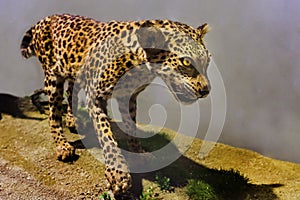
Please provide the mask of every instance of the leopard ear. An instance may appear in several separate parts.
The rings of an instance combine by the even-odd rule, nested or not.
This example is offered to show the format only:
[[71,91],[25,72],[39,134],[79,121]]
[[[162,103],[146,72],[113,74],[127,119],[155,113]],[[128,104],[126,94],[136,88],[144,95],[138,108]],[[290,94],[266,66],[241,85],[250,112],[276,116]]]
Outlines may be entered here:
[[141,25],[141,27],[137,30],[136,34],[137,34],[138,41],[141,47],[146,50],[147,49],[155,49],[159,50],[164,49],[165,45],[165,38],[162,32],[159,28],[155,27],[153,23],[148,21]]
[[197,28],[197,30],[201,31],[200,32],[201,38],[202,40],[203,38],[205,35],[205,34],[209,32],[211,28],[207,23],[206,23],[202,25]]

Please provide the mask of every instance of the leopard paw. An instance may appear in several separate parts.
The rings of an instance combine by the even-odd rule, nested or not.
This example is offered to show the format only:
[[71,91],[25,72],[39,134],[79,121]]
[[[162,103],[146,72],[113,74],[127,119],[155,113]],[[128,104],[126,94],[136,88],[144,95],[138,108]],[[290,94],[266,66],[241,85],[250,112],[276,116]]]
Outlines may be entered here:
[[105,172],[105,176],[106,176],[108,182],[107,187],[108,189],[112,190],[114,194],[117,194],[124,193],[130,189],[132,185],[132,181],[131,176],[129,172],[125,172],[118,170],[117,170],[112,167],[107,167]]
[[61,146],[57,146],[56,150],[57,154],[57,159],[63,161],[68,162],[66,161],[71,161],[75,159],[75,148],[68,143],[66,143]]

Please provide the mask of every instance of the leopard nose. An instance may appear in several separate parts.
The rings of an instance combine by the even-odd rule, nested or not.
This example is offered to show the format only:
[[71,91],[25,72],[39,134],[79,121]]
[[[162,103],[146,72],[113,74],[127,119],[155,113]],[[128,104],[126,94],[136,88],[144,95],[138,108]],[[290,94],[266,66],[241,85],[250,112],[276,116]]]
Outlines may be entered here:
[[209,94],[210,90],[211,89],[207,86],[203,87],[203,88],[199,90],[199,95],[200,93],[201,97],[205,97]]
[[209,91],[204,90],[206,91],[201,91],[200,93],[202,97],[204,97],[208,95],[209,93]]

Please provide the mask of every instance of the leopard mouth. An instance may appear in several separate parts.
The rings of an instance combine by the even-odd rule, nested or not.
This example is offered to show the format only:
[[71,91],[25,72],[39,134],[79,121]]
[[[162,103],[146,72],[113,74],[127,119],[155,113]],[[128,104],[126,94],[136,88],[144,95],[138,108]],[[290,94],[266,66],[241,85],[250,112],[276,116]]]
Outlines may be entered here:
[[188,96],[184,94],[180,93],[176,93],[176,96],[179,101],[186,104],[190,104],[196,101],[198,99],[196,98],[191,98]]
[[173,94],[177,100],[181,102],[182,103],[186,104],[190,104],[194,102],[198,99],[197,95],[195,95],[194,91],[190,88],[185,86],[184,84],[178,85],[176,85],[172,83],[171,86]]
[[190,86],[186,84],[183,84],[177,85],[173,83],[171,83],[171,87],[170,88],[173,94],[178,101],[184,104],[189,104],[193,103],[199,99],[200,98],[204,98],[208,96],[209,92],[209,88],[208,86],[198,91],[196,91]]

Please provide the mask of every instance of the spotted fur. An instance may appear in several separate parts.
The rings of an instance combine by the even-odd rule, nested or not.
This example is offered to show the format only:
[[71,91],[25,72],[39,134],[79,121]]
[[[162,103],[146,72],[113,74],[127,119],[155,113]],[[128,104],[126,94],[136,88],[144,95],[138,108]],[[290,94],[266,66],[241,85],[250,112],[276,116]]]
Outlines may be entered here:
[[[75,150],[66,140],[63,134],[62,123],[62,112],[63,88],[65,80],[69,81],[68,94],[68,103],[67,126],[71,127],[75,125],[72,110],[76,110],[76,104],[72,104],[72,92],[76,94],[80,90],[74,87],[74,82],[86,91],[89,114],[92,118],[100,144],[103,149],[106,168],[105,174],[108,181],[108,187],[116,193],[127,191],[131,186],[131,178],[126,160],[114,138],[106,112],[107,100],[115,94],[118,101],[124,124],[124,128],[129,135],[128,142],[133,151],[139,152],[143,151],[134,136],[136,116],[136,98],[155,77],[160,77],[167,85],[177,100],[183,103],[191,103],[208,95],[209,91],[209,82],[205,72],[210,60],[210,55],[204,44],[203,39],[209,28],[207,23],[195,29],[185,24],[168,20],[147,20],[127,22],[112,21],[104,23],[86,17],[64,14],[46,17],[37,23],[25,33],[21,45],[21,54],[26,58],[37,56],[43,68],[45,77],[44,82],[49,99],[49,116],[50,130],[57,148],[57,155],[60,160],[68,160],[74,156]],[[121,85],[116,84],[125,76],[130,80]]]

